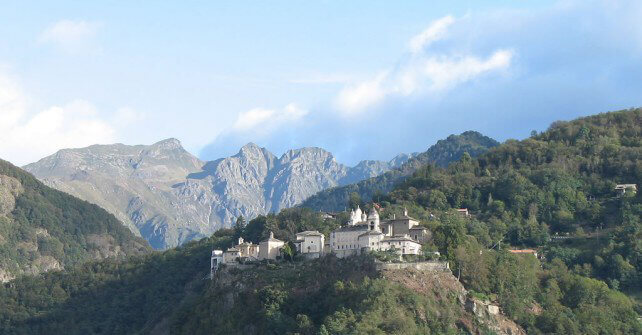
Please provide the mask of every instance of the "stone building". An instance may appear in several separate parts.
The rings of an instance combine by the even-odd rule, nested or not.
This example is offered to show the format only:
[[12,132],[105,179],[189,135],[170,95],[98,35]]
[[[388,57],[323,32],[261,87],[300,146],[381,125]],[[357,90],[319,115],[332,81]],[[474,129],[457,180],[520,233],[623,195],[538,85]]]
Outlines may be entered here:
[[259,243],[259,260],[269,259],[274,260],[280,255],[281,251],[280,249],[284,246],[285,242],[274,238],[273,232],[270,232],[269,238]]
[[299,253],[306,255],[306,257],[314,258],[318,258],[323,254],[324,250],[325,240],[325,236],[321,233],[317,231],[305,231],[296,234],[297,239],[295,243],[296,248]]
[[392,219],[381,222],[382,231],[385,235],[390,237],[407,235],[414,240],[420,243],[427,242],[431,237],[430,231],[426,228],[419,225],[419,221],[409,216],[408,215],[407,209],[404,209],[404,215],[398,218],[394,215]]
[[238,241],[239,244],[235,247],[239,250],[240,254],[240,257],[245,259],[248,260],[257,260],[259,257],[259,245],[251,243],[252,242],[245,242],[243,238],[241,237]]
[[233,264],[238,263],[238,261],[241,256],[240,250],[235,247],[234,247],[227,249],[223,254],[223,263],[226,264]]

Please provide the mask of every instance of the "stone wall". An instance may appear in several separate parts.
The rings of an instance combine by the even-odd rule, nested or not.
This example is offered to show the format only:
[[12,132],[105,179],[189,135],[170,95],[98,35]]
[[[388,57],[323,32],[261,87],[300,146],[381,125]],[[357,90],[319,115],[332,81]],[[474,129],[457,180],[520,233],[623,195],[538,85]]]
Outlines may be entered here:
[[446,272],[450,271],[448,262],[432,261],[425,262],[421,262],[399,263],[376,263],[376,270],[398,270],[403,269],[410,268],[422,271],[437,271]]

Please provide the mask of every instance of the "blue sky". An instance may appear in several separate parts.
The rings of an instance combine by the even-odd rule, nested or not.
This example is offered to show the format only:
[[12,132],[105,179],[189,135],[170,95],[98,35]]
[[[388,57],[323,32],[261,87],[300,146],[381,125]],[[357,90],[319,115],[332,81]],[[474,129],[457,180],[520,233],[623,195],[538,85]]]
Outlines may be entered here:
[[103,143],[149,144],[171,136],[180,139],[188,150],[207,160],[235,153],[250,140],[279,154],[290,148],[320,146],[336,154],[338,160],[351,165],[362,159],[388,159],[400,152],[423,151],[437,140],[472,128],[499,140],[527,137],[531,130],[544,130],[552,121],[642,105],[642,27],[637,23],[642,15],[642,3],[631,1],[521,1],[398,2],[370,1],[171,2],[95,1],[20,2],[0,4],[0,142],[0,157],[22,165],[64,148]]

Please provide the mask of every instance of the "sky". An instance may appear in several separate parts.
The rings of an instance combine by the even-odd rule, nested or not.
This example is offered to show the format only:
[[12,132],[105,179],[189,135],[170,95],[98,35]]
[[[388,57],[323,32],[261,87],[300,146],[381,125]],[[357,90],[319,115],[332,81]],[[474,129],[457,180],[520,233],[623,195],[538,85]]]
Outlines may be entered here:
[[0,1],[0,157],[17,165],[27,164],[62,149],[114,143],[151,144],[169,137],[178,138],[187,150],[207,161],[234,154],[244,144],[252,141],[280,155],[288,149],[315,146],[333,152],[338,161],[352,165],[363,159],[387,160],[399,153],[421,151],[450,134],[475,130],[501,141],[528,137],[532,130],[544,131],[551,122],[642,105],[642,1],[387,1],[359,1],[83,1]]

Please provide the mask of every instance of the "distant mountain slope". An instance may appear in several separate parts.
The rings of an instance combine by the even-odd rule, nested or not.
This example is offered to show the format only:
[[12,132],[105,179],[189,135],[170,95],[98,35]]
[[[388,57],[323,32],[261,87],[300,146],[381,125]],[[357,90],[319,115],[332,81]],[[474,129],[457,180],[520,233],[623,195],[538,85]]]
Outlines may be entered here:
[[94,145],[86,148],[61,150],[55,154],[23,167],[50,186],[101,206],[113,214],[135,233],[145,238],[155,248],[176,245],[181,241],[210,232],[204,227],[198,227],[190,213],[201,211],[209,214],[207,206],[199,206],[198,201],[186,201],[177,197],[175,184],[184,182],[188,174],[200,171],[204,163],[183,149],[179,141],[174,139],[168,139],[149,146],[140,145],[130,146],[121,144],[107,145]]
[[467,131],[459,135],[451,135],[444,140],[440,140],[425,152],[408,157],[401,166],[378,176],[345,186],[327,189],[316,194],[302,202],[301,206],[318,210],[331,211],[343,210],[349,199],[351,193],[358,193],[363,201],[369,201],[378,194],[384,194],[390,191],[396,185],[412,174],[419,168],[429,163],[444,167],[450,163],[458,160],[467,152],[471,157],[475,157],[500,144],[491,138],[474,131]]
[[152,251],[144,240],[136,237],[113,216],[101,208],[44,185],[31,175],[5,161],[0,160],[0,283],[23,273],[34,274],[53,269],[59,269],[81,263],[88,260],[97,259],[114,256],[119,257]]
[[24,167],[48,185],[99,205],[111,212],[133,231],[146,239],[154,248],[161,249],[178,245],[189,240],[209,235],[217,229],[231,226],[240,215],[250,218],[296,205],[311,195],[327,188],[356,182],[386,172],[404,162],[411,155],[401,155],[389,162],[364,161],[352,168],[337,162],[331,153],[319,148],[305,148],[288,151],[279,158],[267,150],[252,143],[245,145],[236,155],[209,162],[203,162],[184,150],[177,139],[169,139],[148,146],[143,145],[131,146],[121,144],[107,145],[96,145],[79,149],[66,149]]

